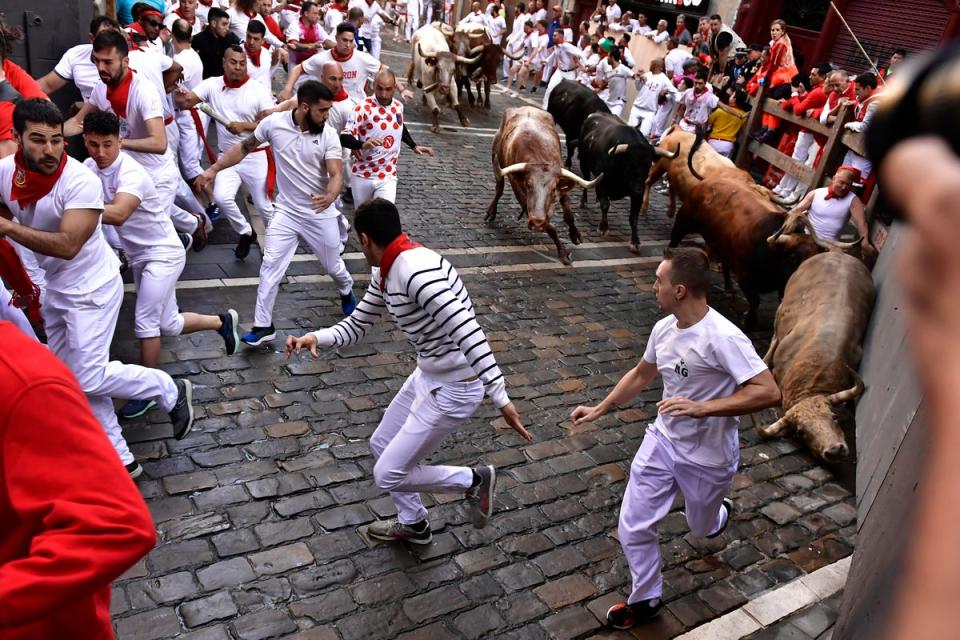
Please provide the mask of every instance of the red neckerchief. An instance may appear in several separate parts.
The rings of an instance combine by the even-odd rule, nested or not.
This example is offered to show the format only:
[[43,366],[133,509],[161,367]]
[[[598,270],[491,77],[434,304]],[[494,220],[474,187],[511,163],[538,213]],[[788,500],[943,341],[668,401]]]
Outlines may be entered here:
[[128,72],[120,82],[115,86],[107,85],[106,96],[115,114],[121,118],[125,118],[130,89],[135,72],[132,68],[128,68]]
[[329,51],[331,51],[331,57],[336,61],[341,63],[344,62],[349,61],[352,57],[354,51],[353,48],[347,56],[341,56],[337,51],[335,47]]
[[682,33],[686,30],[686,26],[680,26],[675,29],[674,36],[675,37],[679,39]]
[[350,96],[341,85],[339,92],[334,96],[333,101],[337,102],[345,100]]
[[[283,32],[275,19],[269,15],[261,15],[261,19],[266,25],[268,31],[280,40],[284,40]],[[270,43],[264,42],[263,48],[268,48]]]
[[258,13],[254,10],[244,10],[244,14],[250,19],[252,19],[258,17]]
[[13,176],[11,192],[11,199],[17,201],[22,210],[35,203],[47,195],[53,188],[63,171],[67,163],[67,157],[64,151],[57,169],[52,175],[43,174],[29,169],[23,159],[22,150],[18,150],[15,155],[15,171]]
[[19,256],[13,246],[5,238],[0,238],[0,275],[5,283],[13,289],[18,296],[11,298],[9,304],[24,309],[28,317],[38,326],[44,325],[40,314],[40,289],[31,279],[24,268]]
[[380,274],[381,278],[380,285],[381,291],[386,291],[386,287],[385,282],[390,269],[395,260],[402,252],[423,246],[419,243],[411,240],[406,233],[401,233],[398,237],[393,240],[385,249],[380,261]]
[[[264,51],[262,47],[257,48],[255,52],[248,49],[245,44],[244,47],[248,55],[248,56],[255,66],[260,67],[261,52]],[[225,79],[225,85],[226,83],[226,77]]]
[[146,37],[145,31],[142,26],[137,23],[133,23],[124,28],[124,35],[129,49],[139,51],[143,49],[133,37],[133,33]]
[[824,198],[824,200],[836,199],[840,199],[840,196],[836,195],[833,190],[832,186],[828,186],[827,188],[827,192]]
[[224,90],[228,89],[236,89],[241,87],[250,79],[249,75],[245,75],[241,81],[234,83],[228,80],[227,76],[223,76],[224,86]]
[[876,99],[878,95],[878,93],[875,89],[874,92],[856,106],[855,111],[855,117],[856,121],[863,121],[867,113],[867,107],[869,103]]
[[329,4],[329,9],[334,9],[338,11],[343,14],[348,13],[348,9],[342,5],[337,2]]
[[190,19],[186,18],[181,12],[181,8],[176,8],[175,13],[181,18],[185,20],[192,26],[195,24],[196,20],[196,16],[194,14],[194,17]]

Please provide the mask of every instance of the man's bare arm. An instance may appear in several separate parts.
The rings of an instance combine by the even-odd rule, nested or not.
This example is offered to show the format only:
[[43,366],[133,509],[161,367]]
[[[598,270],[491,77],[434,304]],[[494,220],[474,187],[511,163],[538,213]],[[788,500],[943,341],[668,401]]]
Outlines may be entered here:
[[63,212],[59,231],[43,231],[0,218],[0,236],[6,235],[19,244],[37,253],[66,260],[73,259],[97,228],[100,217],[100,209],[70,209]]
[[139,206],[141,202],[140,198],[132,194],[123,192],[117,192],[112,203],[106,203],[103,213],[103,223],[113,225],[122,225]]
[[65,86],[67,82],[67,80],[63,78],[54,71],[51,71],[37,81],[40,88],[45,94],[49,95]]
[[577,407],[571,415],[575,425],[587,421],[594,421],[611,410],[628,404],[637,398],[658,373],[656,365],[641,358],[639,363],[623,376],[611,392],[597,405],[593,407]]
[[744,382],[740,389],[728,397],[699,402],[680,397],[668,398],[658,402],[658,411],[663,415],[703,417],[714,416],[727,417],[744,415],[778,405],[781,400],[781,394],[769,369],[764,371]]
[[121,145],[124,150],[146,153],[163,154],[167,151],[167,140],[164,122],[162,117],[149,118],[145,123],[149,135],[145,138],[136,139],[126,138],[122,139]]
[[64,136],[67,137],[78,135],[82,132],[82,124],[86,115],[97,108],[91,103],[87,102],[81,108],[76,115],[64,122]]

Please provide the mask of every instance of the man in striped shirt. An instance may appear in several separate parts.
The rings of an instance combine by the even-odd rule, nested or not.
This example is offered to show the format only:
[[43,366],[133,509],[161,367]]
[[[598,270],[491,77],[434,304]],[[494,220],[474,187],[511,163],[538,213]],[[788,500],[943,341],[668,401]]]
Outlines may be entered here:
[[357,208],[353,222],[365,256],[372,269],[370,286],[353,313],[334,326],[287,340],[287,356],[306,347],[316,359],[318,348],[343,347],[359,343],[386,308],[418,354],[417,366],[390,404],[370,441],[376,462],[373,472],[377,487],[390,491],[397,510],[397,519],[372,523],[367,532],[371,538],[388,541],[403,540],[416,544],[428,544],[433,538],[419,492],[448,493],[466,492],[475,527],[484,528],[493,510],[496,477],[493,465],[482,465],[475,468],[420,464],[423,459],[435,452],[443,440],[474,414],[486,393],[500,410],[505,422],[527,440],[531,439],[505,389],[505,379],[476,320],[471,299],[453,266],[437,253],[410,240],[401,230],[399,213],[393,203],[378,197]]

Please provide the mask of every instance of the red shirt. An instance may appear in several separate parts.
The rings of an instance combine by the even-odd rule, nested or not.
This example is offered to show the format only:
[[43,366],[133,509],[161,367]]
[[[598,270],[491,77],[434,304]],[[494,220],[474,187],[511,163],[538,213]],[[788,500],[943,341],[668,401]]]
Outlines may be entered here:
[[4,640],[36,640],[40,639],[103,640],[114,638],[110,616],[110,583],[146,554],[157,541],[152,521],[143,500],[91,410],[73,375],[52,353],[8,322],[0,322],[0,461],[0,637]]
[[[45,99],[48,97],[40,88],[36,81],[20,67],[8,59],[3,59],[3,71],[6,76],[6,80],[26,99],[35,98],[41,98]],[[13,119],[14,103],[10,102],[0,102],[0,141],[14,139]]]

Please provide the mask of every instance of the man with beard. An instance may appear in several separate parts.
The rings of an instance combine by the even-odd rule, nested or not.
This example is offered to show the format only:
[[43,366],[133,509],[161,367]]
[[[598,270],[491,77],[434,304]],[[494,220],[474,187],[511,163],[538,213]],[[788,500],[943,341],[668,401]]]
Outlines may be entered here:
[[247,345],[256,346],[276,338],[272,316],[279,285],[302,239],[309,245],[325,270],[333,279],[339,292],[342,311],[346,316],[357,306],[352,290],[353,281],[340,255],[342,247],[338,211],[334,204],[342,187],[342,150],[336,130],[324,126],[334,96],[329,89],[317,81],[307,81],[298,89],[296,109],[270,114],[259,123],[253,133],[224,153],[197,181],[200,188],[212,181],[220,171],[236,165],[265,142],[269,143],[275,152],[278,193],[274,206],[274,214],[266,233],[263,259],[260,271],[254,325],[242,338]]
[[172,116],[165,122],[163,99],[145,72],[136,73],[130,68],[127,42],[120,33],[106,29],[97,35],[93,44],[93,59],[102,81],[95,87],[90,99],[64,127],[67,136],[82,133],[82,123],[87,114],[96,109],[111,111],[120,118],[121,126],[122,149],[152,174],[161,202],[167,203],[167,209],[178,231],[192,235],[184,243],[185,247],[192,245],[195,251],[199,251],[206,246],[206,226],[200,215],[188,213],[174,204],[181,178],[173,151],[168,144],[166,125],[172,123]]
[[374,82],[375,95],[366,98],[355,107],[348,128],[349,135],[340,137],[347,148],[355,150],[351,170],[354,202],[359,205],[375,198],[383,198],[392,202],[396,200],[397,180],[397,163],[400,151],[400,141],[406,144],[418,155],[433,155],[432,148],[416,144],[404,123],[403,104],[394,99],[396,84],[395,74],[390,69],[383,69],[376,76]]
[[124,292],[117,259],[103,238],[100,222],[104,207],[100,182],[87,168],[64,153],[63,118],[56,106],[43,99],[22,100],[13,112],[19,147],[18,153],[0,160],[0,202],[11,211],[15,223],[0,216],[0,234],[30,250],[45,279],[45,298],[41,311],[50,349],[72,370],[119,456],[133,478],[143,471],[127,447],[114,411],[112,398],[153,399],[170,415],[175,438],[185,438],[193,423],[192,388],[189,380],[174,380],[161,370],[109,361],[109,350]]
[[[227,49],[224,55],[224,77],[207,78],[191,90],[182,89],[177,92],[176,101],[180,109],[191,108],[201,102],[209,103],[212,109],[230,121],[226,126],[217,121],[217,136],[220,154],[224,154],[255,130],[265,111],[273,107],[273,98],[268,90],[248,77],[246,54],[242,47],[236,46]],[[233,229],[240,237],[235,252],[236,259],[245,260],[257,235],[238,207],[236,199],[241,183],[247,186],[256,208],[263,218],[265,225],[269,226],[273,211],[271,199],[275,185],[272,180],[273,155],[269,147],[260,147],[244,157],[235,167],[224,168],[218,175],[213,188],[214,201]]]
[[53,70],[38,80],[39,87],[48,95],[53,93],[72,81],[80,92],[82,100],[88,101],[93,90],[100,78],[96,68],[92,61],[92,41],[100,31],[105,29],[120,30],[119,24],[109,16],[99,15],[91,20],[89,36],[90,43],[76,45],[65,52]]
[[224,53],[229,46],[241,44],[240,39],[229,30],[230,19],[226,11],[217,7],[211,7],[208,13],[208,23],[204,30],[192,38],[191,46],[198,52],[203,64],[203,78],[222,76],[223,72],[222,61]]
[[295,65],[299,65],[325,48],[327,40],[333,42],[321,25],[320,5],[310,0],[305,0],[301,7],[299,19],[288,26],[284,34],[287,46],[290,51],[290,62]]

